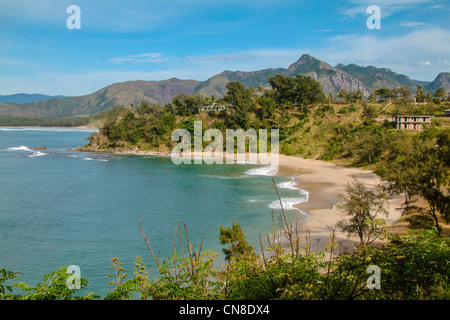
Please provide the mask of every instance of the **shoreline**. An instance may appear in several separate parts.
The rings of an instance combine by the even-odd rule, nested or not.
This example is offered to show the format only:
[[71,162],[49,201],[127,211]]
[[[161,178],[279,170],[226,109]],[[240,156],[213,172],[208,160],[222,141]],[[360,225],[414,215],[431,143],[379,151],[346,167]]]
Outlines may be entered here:
[[[280,168],[279,173],[292,176],[297,183],[297,188],[309,191],[309,201],[295,205],[296,208],[308,214],[311,217],[305,221],[301,221],[298,225],[300,233],[300,246],[306,245],[306,239],[303,239],[302,234],[309,233],[312,253],[320,251],[326,252],[325,248],[330,241],[330,232],[329,227],[334,226],[337,222],[346,218],[335,205],[339,202],[338,194],[344,194],[346,185],[353,180],[354,177],[363,182],[370,188],[375,186],[381,182],[381,178],[371,171],[358,168],[340,166],[330,162],[293,156],[280,155]],[[385,228],[391,226],[401,218],[401,212],[397,209],[402,207],[404,200],[402,195],[392,197],[388,202],[387,209],[389,213],[388,217],[383,217],[386,222]],[[358,243],[359,239],[356,235],[348,237],[349,236],[336,228],[335,234],[336,238],[336,244],[339,244],[342,254],[350,253],[353,249],[353,245]],[[292,225],[298,223],[298,221],[291,221]],[[284,247],[288,243],[283,243]],[[379,239],[374,243],[380,242]]]
[[[278,171],[272,175],[294,180],[298,184],[294,187],[308,192],[308,201],[296,204],[293,207],[308,215],[309,219],[305,220],[300,218],[289,221],[294,227],[294,231],[298,228],[301,247],[307,244],[306,236],[309,236],[310,251],[314,253],[321,251],[327,253],[325,248],[330,241],[330,227],[334,226],[337,222],[346,218],[335,205],[339,202],[338,196],[345,193],[345,186],[355,178],[361,181],[370,188],[375,186],[381,182],[381,178],[371,171],[359,168],[339,166],[331,162],[313,159],[307,159],[297,156],[279,155],[277,164]],[[173,153],[165,151],[143,151],[136,149],[96,150],[80,147],[75,150],[80,152],[107,153],[122,155],[170,157]],[[389,213],[388,217],[382,217],[386,222],[385,228],[391,226],[401,218],[401,212],[397,209],[402,207],[404,201],[403,196],[399,195],[389,199],[387,209]],[[358,243],[360,239],[355,235],[350,237],[336,228],[335,233],[337,246],[340,248],[334,250],[345,254],[353,251],[353,245]],[[228,154],[224,152],[222,156],[225,165],[227,156],[235,158],[236,154]],[[202,153],[191,152],[191,159],[202,157]],[[282,247],[290,247],[286,239],[282,239]],[[251,160],[251,155],[245,152],[245,161]],[[219,158],[209,154],[204,159]],[[269,165],[252,162],[263,166]],[[375,243],[381,241],[378,239]]]
[[38,130],[72,130],[76,131],[77,130],[81,130],[98,131],[99,129],[94,127],[86,126],[77,126],[73,127],[63,126],[52,126],[48,127],[44,126],[0,126],[0,129],[13,129],[20,130],[18,129]]

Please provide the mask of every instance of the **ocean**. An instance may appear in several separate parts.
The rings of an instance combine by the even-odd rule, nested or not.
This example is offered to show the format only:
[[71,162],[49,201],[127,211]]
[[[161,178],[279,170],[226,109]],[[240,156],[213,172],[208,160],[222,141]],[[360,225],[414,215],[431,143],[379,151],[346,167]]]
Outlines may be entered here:
[[[155,254],[160,258],[168,258],[173,252],[174,234],[179,223],[187,225],[190,243],[197,249],[204,236],[204,251],[211,250],[219,253],[218,264],[224,263],[219,234],[220,225],[231,227],[233,222],[240,222],[250,244],[259,251],[259,235],[263,237],[272,231],[272,211],[276,218],[281,214],[278,198],[272,182],[273,177],[279,188],[283,204],[290,220],[308,219],[307,215],[292,206],[308,200],[308,192],[295,188],[296,183],[289,177],[269,176],[269,168],[249,163],[210,165],[185,164],[175,165],[169,157],[82,153],[68,150],[87,143],[86,139],[94,130],[49,128],[0,128],[0,268],[24,273],[17,280],[32,285],[41,282],[44,275],[64,266],[75,265],[80,267],[81,276],[89,281],[88,291],[104,296],[113,288],[108,285],[112,257],[118,257],[126,272],[132,276],[135,258],[141,255],[146,265],[155,265],[141,234],[139,223],[140,216],[144,231]],[[36,151],[35,147],[46,147]]]

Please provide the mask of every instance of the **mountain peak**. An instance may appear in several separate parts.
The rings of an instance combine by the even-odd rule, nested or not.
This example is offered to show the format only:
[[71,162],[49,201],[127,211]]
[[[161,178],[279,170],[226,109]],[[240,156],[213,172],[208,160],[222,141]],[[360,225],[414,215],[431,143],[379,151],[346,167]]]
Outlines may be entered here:
[[435,90],[440,87],[443,87],[448,93],[450,90],[450,72],[442,72],[438,74],[438,75],[429,85],[427,89],[434,90]]
[[318,61],[317,59],[313,57],[308,54],[303,54],[296,63],[293,64],[297,64],[312,63]]
[[303,54],[297,61],[289,66],[285,74],[290,75],[296,74],[298,73],[302,74],[310,72],[317,72],[320,70],[330,69],[333,70],[334,68],[327,63],[323,61],[317,59],[313,57],[308,54]]
[[436,77],[439,78],[449,78],[450,76],[450,72],[442,72]]

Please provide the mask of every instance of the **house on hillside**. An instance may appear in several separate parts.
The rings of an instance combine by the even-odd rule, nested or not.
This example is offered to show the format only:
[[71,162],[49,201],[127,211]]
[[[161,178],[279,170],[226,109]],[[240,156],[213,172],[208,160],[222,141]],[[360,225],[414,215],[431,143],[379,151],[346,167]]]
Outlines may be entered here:
[[448,117],[450,116],[450,109],[446,109],[448,110],[444,110],[444,115]]
[[207,111],[205,112],[212,111],[222,111],[226,109],[228,107],[221,105],[216,105],[214,102],[212,105],[204,106],[199,107],[199,111]]
[[424,125],[431,124],[431,116],[411,115],[413,116],[401,115],[397,115],[392,118],[392,122],[395,128],[398,129],[403,129],[422,130],[424,129]]

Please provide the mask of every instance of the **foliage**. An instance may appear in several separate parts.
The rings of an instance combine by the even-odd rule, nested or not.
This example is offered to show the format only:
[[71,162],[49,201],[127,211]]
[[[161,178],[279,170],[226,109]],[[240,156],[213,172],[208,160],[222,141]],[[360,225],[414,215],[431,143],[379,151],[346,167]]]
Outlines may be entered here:
[[387,100],[387,99],[392,97],[392,93],[391,89],[387,88],[379,88],[381,89],[377,89],[374,91],[374,95],[378,97],[380,99]]
[[411,100],[412,93],[409,87],[405,86],[400,86],[396,88],[395,88],[391,91],[392,97],[395,103],[404,104]]
[[349,102],[358,102],[362,100],[364,95],[362,91],[360,90],[358,90],[350,92],[343,89],[340,89],[338,92],[337,97],[341,99],[342,99],[348,103]]
[[44,276],[42,282],[33,287],[22,282],[12,284],[19,290],[23,292],[23,294],[15,294],[11,293],[0,295],[0,298],[8,300],[91,300],[99,298],[99,296],[93,293],[89,293],[85,295],[77,296],[74,294],[88,287],[88,281],[81,277],[80,280],[80,285],[77,289],[76,285],[72,290],[67,284],[72,274],[67,272],[67,267],[64,267]]
[[109,118],[101,130],[100,133],[107,138],[108,144],[101,147],[104,148],[113,148],[117,146],[119,141],[123,141],[135,145],[142,143],[147,143],[154,147],[158,147],[160,143],[166,142],[173,130],[175,125],[175,115],[158,105],[152,105],[142,101],[140,106],[136,108],[132,108],[125,111],[119,116],[115,115]]
[[206,98],[202,95],[198,93],[192,95],[188,95],[183,93],[181,93],[174,97],[172,101],[168,106],[172,111],[172,113],[179,115],[189,116],[195,114],[199,112],[199,108],[206,104]]
[[383,215],[387,216],[388,213],[385,207],[387,202],[387,197],[381,190],[371,190],[360,181],[355,179],[345,187],[346,193],[340,197],[342,202],[337,205],[339,209],[349,216],[349,219],[340,221],[337,225],[342,230],[350,235],[355,232],[358,236],[360,241],[360,245],[368,245],[378,238],[382,231],[384,220],[380,219],[379,216]]
[[387,183],[385,186],[386,190],[393,194],[405,193],[405,204],[409,206],[413,196],[419,193],[420,186],[419,181],[419,176],[418,172],[421,159],[419,149],[421,145],[417,137],[402,131],[398,131],[388,137],[389,139],[386,145],[386,161],[377,169],[376,173],[383,177],[383,178]]
[[216,271],[212,268],[217,255],[213,252],[204,252],[193,259],[181,256],[175,253],[168,259],[163,262],[158,268],[161,277],[155,281],[149,281],[143,291],[144,295],[156,300],[173,300],[177,299],[186,300],[201,300],[217,298],[216,287],[220,287],[220,283],[217,283],[216,277]]
[[[429,205],[429,213],[435,222],[435,226],[440,236],[441,230],[438,218],[438,213],[442,216],[445,222],[449,224],[450,218],[450,189],[448,188],[450,180],[450,130],[448,128],[440,132],[432,132],[432,130],[428,130],[423,133],[423,138],[426,139],[422,145],[423,150],[421,154],[422,156],[420,160],[423,161],[420,166],[419,176],[420,190],[421,194],[427,201]],[[443,190],[447,186],[447,193]]]
[[450,255],[450,243],[449,238],[439,238],[436,228],[418,232],[412,232],[410,236],[401,237],[397,235],[388,234],[388,243],[385,250],[378,250],[372,249],[373,254],[370,262],[377,265],[382,269],[381,298],[400,299],[450,299],[449,283],[450,271],[450,262],[448,258]]
[[415,97],[417,102],[425,102],[426,98],[426,90],[420,85],[419,85],[416,90],[416,95]]
[[346,147],[347,155],[354,157],[354,165],[363,164],[370,164],[378,161],[384,150],[387,139],[387,131],[383,128],[379,126],[362,126],[353,129],[351,134],[348,135]]
[[269,82],[274,91],[274,96],[276,101],[281,104],[291,103],[294,105],[303,106],[307,106],[307,105],[325,101],[325,96],[321,84],[309,76],[295,75],[295,77],[289,77],[278,74],[269,78]]
[[405,203],[409,205],[411,201],[411,197],[416,194],[420,195],[429,203],[429,210],[425,212],[433,219],[436,228],[440,235],[441,229],[438,217],[440,214],[447,223],[450,221],[450,197],[448,193],[443,190],[448,186],[450,179],[450,132],[449,128],[441,129],[430,127],[419,134],[413,136],[402,133],[397,133],[389,142],[387,149],[386,161],[377,171],[387,183],[387,190],[393,193],[405,192]]
[[248,259],[253,259],[255,255],[254,254],[254,248],[248,244],[244,233],[239,223],[234,222],[231,228],[224,228],[221,224],[220,229],[220,234],[219,239],[221,243],[228,245],[228,249],[224,248],[223,251],[226,255],[225,260],[230,261],[233,257],[237,259],[244,256]]
[[[298,247],[293,251],[285,251],[275,242],[269,242],[266,248],[261,241],[261,254],[253,259],[247,259],[244,255],[234,254],[224,270],[218,270],[213,267],[217,255],[213,252],[193,251],[186,234],[184,249],[163,261],[155,258],[151,249],[150,251],[155,260],[157,273],[156,278],[150,278],[142,258],[138,256],[135,262],[134,277],[130,278],[117,258],[113,259],[111,275],[113,288],[103,299],[110,300],[148,299],[159,300],[270,300],[274,299],[295,300],[373,299],[384,300],[427,299],[450,299],[449,279],[450,273],[450,238],[439,238],[436,229],[411,233],[402,237],[396,234],[385,233],[385,245],[381,248],[369,245],[357,247],[353,254],[330,256],[329,260],[325,260],[325,252],[311,253],[307,242],[304,247]],[[0,295],[0,299],[102,299],[92,293],[82,296],[74,296],[77,290],[68,289],[66,283],[68,276],[64,267],[44,277],[44,282],[32,287],[22,283],[12,284],[27,294],[19,294],[5,293]],[[380,288],[374,289],[369,287],[369,266],[377,266],[380,271]],[[14,279],[17,274],[4,270],[1,280]],[[332,235],[326,250],[333,252],[335,240]],[[289,242],[298,244],[297,239],[300,235],[295,232]],[[293,229],[284,225],[280,232],[285,235]],[[81,290],[87,288],[87,280],[81,279]],[[180,225],[175,236],[181,236]]]
[[15,272],[4,269],[0,269],[0,299],[6,295],[7,291],[12,293],[12,286],[10,285],[5,284],[8,280],[17,279],[18,275],[22,274],[19,272]]
[[233,106],[231,113],[228,120],[229,128],[234,129],[240,128],[245,129],[248,127],[250,120],[249,114],[251,110],[252,106],[252,95],[253,89],[244,87],[241,83],[237,82],[231,82],[226,85],[227,91],[223,101],[225,101]]

